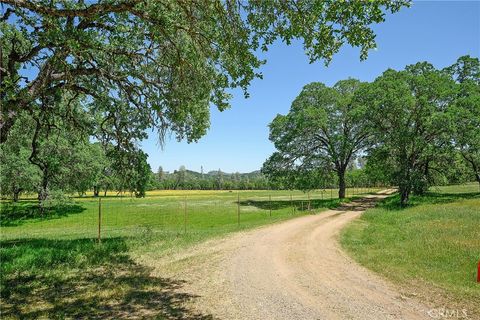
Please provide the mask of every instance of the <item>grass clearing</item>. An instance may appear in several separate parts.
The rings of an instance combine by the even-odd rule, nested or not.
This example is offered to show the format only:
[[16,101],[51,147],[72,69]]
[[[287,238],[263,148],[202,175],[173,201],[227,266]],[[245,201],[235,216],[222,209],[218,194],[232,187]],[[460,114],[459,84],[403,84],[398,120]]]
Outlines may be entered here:
[[[146,198],[122,197],[102,197],[102,237],[135,237],[154,234],[159,237],[184,236],[188,237],[192,234],[202,234],[207,238],[214,234],[221,234],[290,218],[294,216],[309,213],[308,204],[316,211],[337,206],[339,202],[335,190],[314,191],[308,195],[299,191],[227,191],[197,190],[173,191],[149,191]],[[51,211],[46,215],[39,215],[35,200],[25,199],[16,204],[2,202],[1,219],[2,226],[0,240],[5,240],[25,238],[69,239],[84,238],[93,238],[97,236],[99,198],[85,197],[75,198],[72,204]],[[375,189],[355,189],[355,195],[364,194]],[[238,199],[240,199],[240,225],[238,225]],[[349,196],[353,195],[353,190],[349,190]],[[185,215],[185,204],[187,208]]]
[[[46,216],[39,216],[33,199],[25,199],[14,205],[2,201],[0,247],[0,296],[2,319],[73,318],[136,318],[181,319],[189,318],[209,319],[209,315],[200,315],[184,307],[184,302],[195,298],[181,292],[182,282],[175,279],[163,278],[153,274],[151,268],[140,263],[137,258],[147,254],[151,258],[157,258],[211,238],[311,213],[308,209],[308,195],[298,191],[224,191],[156,191],[148,193],[146,198],[114,197],[102,197],[102,244],[95,244],[98,225],[98,199],[88,197],[75,199],[71,205],[51,211]],[[336,197],[336,189],[310,192],[311,212],[319,212],[336,206],[341,202]],[[375,191],[371,189],[350,190],[349,196]],[[240,226],[237,219],[238,196],[240,196]],[[185,198],[187,205],[187,222],[185,231]]]
[[477,265],[480,259],[480,196],[477,183],[460,186],[434,187],[426,196],[414,196],[407,208],[402,209],[398,207],[399,200],[398,196],[388,198],[376,207],[365,212],[360,219],[356,220],[344,229],[341,235],[341,244],[358,262],[403,286],[410,292],[418,290],[423,297],[436,304],[444,303],[446,307],[463,306],[472,313],[480,314],[478,302],[480,298],[480,284],[476,282]]

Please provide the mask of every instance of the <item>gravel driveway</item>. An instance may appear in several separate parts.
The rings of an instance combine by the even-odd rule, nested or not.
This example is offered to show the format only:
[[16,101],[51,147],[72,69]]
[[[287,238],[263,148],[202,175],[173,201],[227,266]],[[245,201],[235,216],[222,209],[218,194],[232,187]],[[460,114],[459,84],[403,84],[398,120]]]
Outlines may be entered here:
[[177,277],[185,279],[188,286],[183,288],[198,296],[192,304],[194,308],[203,313],[222,319],[431,319],[426,312],[430,309],[411,298],[403,296],[395,287],[379,276],[357,264],[342,251],[337,241],[338,232],[348,223],[386,194],[378,194],[353,202],[338,209],[298,218],[250,231],[239,233],[221,240],[210,241],[169,259],[168,266],[161,268],[163,273],[166,269]]

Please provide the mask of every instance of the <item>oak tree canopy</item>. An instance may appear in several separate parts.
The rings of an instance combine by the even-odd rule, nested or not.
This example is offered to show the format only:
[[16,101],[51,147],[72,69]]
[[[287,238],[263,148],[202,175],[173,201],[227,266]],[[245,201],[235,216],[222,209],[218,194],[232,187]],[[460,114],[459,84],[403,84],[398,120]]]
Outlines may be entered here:
[[84,110],[94,116],[97,137],[119,144],[145,137],[145,128],[157,128],[161,138],[167,132],[173,132],[178,139],[197,140],[205,133],[209,125],[209,107],[214,104],[220,111],[228,108],[231,88],[242,88],[246,96],[248,86],[254,77],[261,77],[257,70],[263,62],[256,55],[256,50],[265,50],[277,39],[288,44],[297,39],[301,40],[310,61],[322,60],[327,64],[342,45],[347,44],[360,48],[360,58],[365,58],[369,50],[375,47],[375,36],[370,25],[384,21],[387,12],[395,12],[410,2],[406,0],[351,1],[285,1],[281,0],[219,1],[177,0],[173,1],[143,0],[102,0],[98,1],[44,0],[1,0],[2,14],[0,18],[1,46],[0,69],[1,73],[0,90],[2,109],[0,121],[2,143],[7,140],[9,131],[21,113],[50,112],[45,118],[54,117],[56,101],[66,94],[82,102]]

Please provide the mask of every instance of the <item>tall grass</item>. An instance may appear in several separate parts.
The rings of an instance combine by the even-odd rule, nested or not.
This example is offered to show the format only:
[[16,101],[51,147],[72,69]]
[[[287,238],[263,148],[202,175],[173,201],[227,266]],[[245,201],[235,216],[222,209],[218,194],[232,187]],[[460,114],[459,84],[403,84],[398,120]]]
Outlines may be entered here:
[[472,312],[479,313],[480,284],[476,283],[476,272],[480,257],[480,195],[477,185],[472,184],[464,186],[453,186],[434,188],[426,196],[413,196],[410,205],[404,209],[400,209],[398,195],[387,199],[376,207],[364,213],[362,217],[345,228],[341,236],[342,245],[362,264],[396,282],[405,285],[411,292],[423,287],[428,299],[443,293],[447,297],[432,303],[454,303],[458,301]]

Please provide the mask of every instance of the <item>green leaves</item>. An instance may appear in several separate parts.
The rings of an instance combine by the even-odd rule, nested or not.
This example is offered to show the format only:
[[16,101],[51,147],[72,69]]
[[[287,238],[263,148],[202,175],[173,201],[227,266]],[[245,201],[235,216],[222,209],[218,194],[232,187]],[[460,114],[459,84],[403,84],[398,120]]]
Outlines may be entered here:
[[[372,83],[362,88],[359,102],[368,107],[367,115],[372,131],[375,135],[376,147],[380,152],[371,151],[371,159],[378,164],[383,161],[383,166],[389,165],[383,170],[390,173],[391,183],[399,186],[403,205],[407,202],[409,195],[412,190],[418,193],[424,192],[433,181],[433,173],[439,171],[452,151],[451,146],[455,124],[451,115],[451,111],[455,101],[458,89],[450,77],[443,72],[435,69],[432,64],[425,62],[408,66],[402,71],[387,70]],[[380,162],[376,159],[380,154],[384,157]]]
[[[68,1],[26,1],[2,0],[12,13],[10,18],[0,22],[2,37],[2,66],[6,66],[1,82],[3,114],[1,142],[5,141],[9,129],[16,120],[4,117],[11,111],[29,110],[41,96],[49,96],[57,92],[80,93],[85,107],[93,110],[109,120],[125,113],[137,113],[138,117],[131,124],[130,132],[141,132],[147,127],[156,127],[161,137],[168,131],[173,132],[179,140],[196,141],[205,134],[209,124],[209,110],[211,103],[221,111],[229,107],[229,88],[241,88],[246,96],[249,84],[256,77],[261,77],[257,70],[263,62],[256,57],[255,51],[260,47],[265,50],[278,38],[289,44],[293,39],[302,39],[310,61],[321,60],[328,62],[344,43],[360,47],[362,60],[375,44],[371,24],[382,22],[387,11],[395,12],[410,2],[405,0],[384,0],[371,2],[254,0],[247,2],[225,1],[208,1],[200,2],[137,0],[113,0],[88,2]],[[112,134],[113,129],[101,127],[104,136],[123,144],[125,139],[117,139],[123,128]],[[20,81],[20,70],[25,66],[33,71],[29,76],[28,83]],[[140,134],[127,139],[144,138]]]
[[360,47],[361,59],[366,59],[369,50],[376,47],[374,34],[370,27],[373,23],[383,23],[386,11],[397,12],[403,6],[409,6],[410,1],[305,1],[288,1],[263,0],[259,1],[249,1],[245,8],[248,13],[248,21],[254,32],[253,36],[255,41],[266,43],[261,47],[265,50],[275,39],[280,38],[288,44],[294,39],[303,39],[305,50],[311,62],[318,60],[324,60],[326,64],[330,62],[334,54],[338,52],[342,45],[349,44],[355,47]]
[[325,178],[330,170],[336,172],[341,183],[348,164],[359,153],[369,153],[365,171],[374,180],[399,185],[402,203],[406,203],[411,192],[423,193],[435,182],[442,183],[447,180],[464,179],[464,168],[459,162],[460,156],[471,169],[474,177],[480,182],[480,63],[477,58],[460,57],[457,63],[443,70],[437,70],[431,63],[423,62],[410,65],[401,71],[387,70],[371,83],[361,83],[357,80],[351,79],[340,81],[331,89],[320,83],[312,83],[306,86],[292,104],[290,112],[284,116],[278,115],[270,125],[270,137],[277,150],[264,164],[263,171],[272,178],[287,181],[292,187],[309,188],[302,176],[310,173],[314,176],[323,170]]
[[468,166],[470,167],[475,178],[480,185],[480,62],[478,58],[473,58],[469,56],[462,56],[451,66],[442,70],[456,81],[458,90],[455,101],[450,110],[450,116],[454,124],[453,129],[453,140],[454,147],[458,150]]
[[358,88],[362,85],[360,81],[352,79],[337,82],[334,87],[330,88],[321,83],[312,83],[305,86],[300,94],[293,102],[290,111],[286,116],[278,115],[270,125],[270,139],[274,144],[277,151],[265,162],[262,171],[273,179],[286,179],[290,181],[290,185],[303,189],[319,187],[321,182],[326,180],[332,170],[336,172],[340,180],[344,180],[347,167],[352,158],[369,144],[369,135],[365,125],[364,110],[361,105],[357,104],[354,98]]

